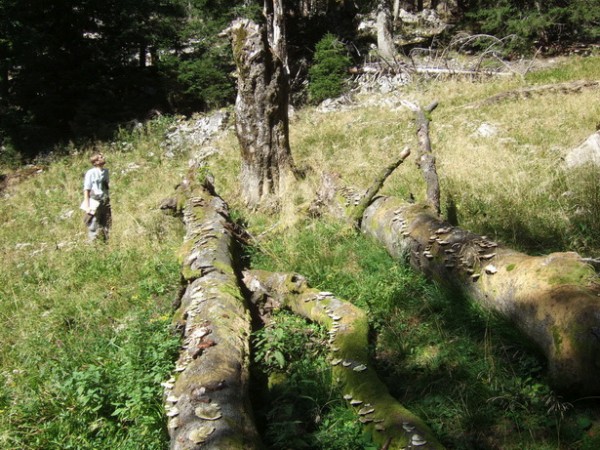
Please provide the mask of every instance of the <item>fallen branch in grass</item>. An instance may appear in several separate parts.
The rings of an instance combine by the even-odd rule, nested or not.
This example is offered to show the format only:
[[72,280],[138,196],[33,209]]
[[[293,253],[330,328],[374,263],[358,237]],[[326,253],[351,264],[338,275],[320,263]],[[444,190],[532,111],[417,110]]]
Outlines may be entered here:
[[373,368],[369,367],[368,346],[368,320],[364,311],[328,292],[322,292],[308,287],[305,279],[301,275],[286,273],[276,273],[252,270],[244,272],[244,282],[248,289],[256,294],[271,297],[275,303],[290,309],[296,314],[327,327],[330,336],[329,343],[330,361],[333,373],[333,378],[339,385],[345,399],[358,415],[358,419],[372,435],[374,442],[380,445],[387,443],[389,449],[419,448],[424,449],[439,449],[443,448],[422,420],[399,403],[389,393],[386,387],[379,379]]

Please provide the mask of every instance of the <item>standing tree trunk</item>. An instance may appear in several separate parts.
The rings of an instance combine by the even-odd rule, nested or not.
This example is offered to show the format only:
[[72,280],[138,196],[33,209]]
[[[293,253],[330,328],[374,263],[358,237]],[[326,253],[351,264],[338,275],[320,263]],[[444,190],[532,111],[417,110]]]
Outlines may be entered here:
[[285,42],[281,5],[281,0],[276,0],[278,7],[273,8],[273,2],[265,2],[265,13],[273,12],[269,20],[271,24],[265,27],[247,19],[241,19],[234,22],[230,29],[231,38],[238,75],[238,93],[235,106],[236,118],[236,132],[241,149],[242,159],[241,182],[244,199],[249,208],[255,208],[284,191],[293,176],[293,161],[289,144],[288,102],[289,80],[285,65]]
[[283,0],[265,0],[264,5],[264,14],[266,18],[267,28],[267,36],[270,49],[283,64],[286,74],[289,75],[289,71],[286,38],[285,16],[285,12],[283,4]]
[[377,44],[379,55],[382,59],[388,63],[393,63],[396,58],[396,52],[393,40],[393,30],[392,7],[390,0],[379,0],[377,8]]

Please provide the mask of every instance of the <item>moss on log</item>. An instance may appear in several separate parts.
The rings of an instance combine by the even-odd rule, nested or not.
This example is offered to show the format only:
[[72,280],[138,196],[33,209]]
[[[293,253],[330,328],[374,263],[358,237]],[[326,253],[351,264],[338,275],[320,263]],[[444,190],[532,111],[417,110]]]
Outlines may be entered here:
[[600,280],[591,266],[582,261],[577,253],[555,253],[545,256],[529,256],[497,244],[489,239],[452,226],[438,217],[429,205],[407,204],[398,199],[380,196],[366,209],[362,224],[363,232],[379,241],[394,258],[409,259],[411,265],[436,280],[458,287],[469,297],[486,309],[501,314],[509,319],[542,350],[548,361],[550,378],[557,389],[591,395],[600,394],[600,378],[597,374],[600,367]]
[[179,187],[178,198],[186,197],[183,207],[183,218],[186,228],[186,234],[179,256],[182,263],[182,277],[187,284],[180,306],[175,315],[178,325],[183,327],[183,344],[173,378],[164,384],[171,450],[212,449],[253,449],[262,447],[254,424],[248,399],[250,315],[240,292],[231,257],[232,238],[229,231],[227,206],[223,200],[201,185],[188,180]]
[[388,449],[419,448],[424,449],[439,449],[443,448],[423,421],[400,404],[388,391],[368,362],[368,321],[365,312],[350,303],[336,298],[332,293],[319,291],[308,287],[304,278],[296,274],[247,271],[244,275],[244,282],[251,291],[263,292],[297,314],[326,326],[329,330],[329,340],[333,378],[339,385],[347,402],[356,410],[360,422],[372,433],[374,442]]

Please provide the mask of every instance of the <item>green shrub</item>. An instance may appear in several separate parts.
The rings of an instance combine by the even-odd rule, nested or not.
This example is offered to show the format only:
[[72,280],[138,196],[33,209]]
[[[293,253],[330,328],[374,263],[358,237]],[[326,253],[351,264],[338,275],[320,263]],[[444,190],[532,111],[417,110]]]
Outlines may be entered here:
[[332,34],[326,34],[316,45],[313,64],[309,70],[309,97],[312,102],[318,103],[328,98],[333,98],[342,94],[346,87],[349,76],[348,71],[351,61],[343,44]]

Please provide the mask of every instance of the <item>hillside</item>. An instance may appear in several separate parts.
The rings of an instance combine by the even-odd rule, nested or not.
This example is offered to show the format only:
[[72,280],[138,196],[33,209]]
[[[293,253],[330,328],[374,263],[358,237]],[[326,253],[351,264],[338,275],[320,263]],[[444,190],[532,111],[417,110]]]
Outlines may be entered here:
[[[240,202],[239,151],[231,125],[210,141],[167,146],[165,136],[192,126],[196,119],[161,116],[118,134],[112,141],[96,143],[106,154],[112,176],[114,227],[109,245],[88,246],[80,216],[81,182],[91,148],[65,148],[38,160],[35,170],[2,188],[0,243],[3,261],[0,277],[1,356],[0,447],[42,449],[167,449],[161,382],[169,379],[179,345],[171,327],[172,303],[180,289],[177,253],[184,234],[180,220],[163,215],[157,207],[187,172],[189,159],[205,157],[218,193],[228,202],[234,216],[256,238],[243,256],[250,267],[301,272],[313,287],[333,292],[367,311],[372,335],[371,358],[395,398],[422,417],[448,449],[597,449],[600,412],[597,399],[571,398],[548,387],[543,359],[504,322],[479,310],[389,258],[381,248],[341,224],[305,216],[323,173],[336,172],[346,185],[364,189],[381,167],[389,163],[406,146],[416,146],[412,113],[402,105],[402,99],[425,105],[436,99],[441,103],[431,117],[431,138],[441,180],[442,214],[466,228],[532,254],[574,250],[591,257],[600,255],[600,187],[595,166],[567,170],[564,156],[596,130],[600,110],[598,84],[578,90],[529,89],[581,80],[600,81],[600,58],[567,58],[520,77],[496,79],[422,79],[388,93],[358,93],[338,111],[322,112],[311,106],[296,111],[291,120],[291,144],[295,162],[308,174],[281,203],[279,211],[247,211]],[[255,413],[267,448],[369,449],[374,447],[332,385],[322,346],[327,337],[323,329],[280,311],[268,326],[255,332]],[[382,193],[403,197],[424,198],[422,177],[410,159],[387,180]],[[487,101],[506,92],[514,93],[498,101]],[[17,172],[6,169],[2,173],[9,179]]]

